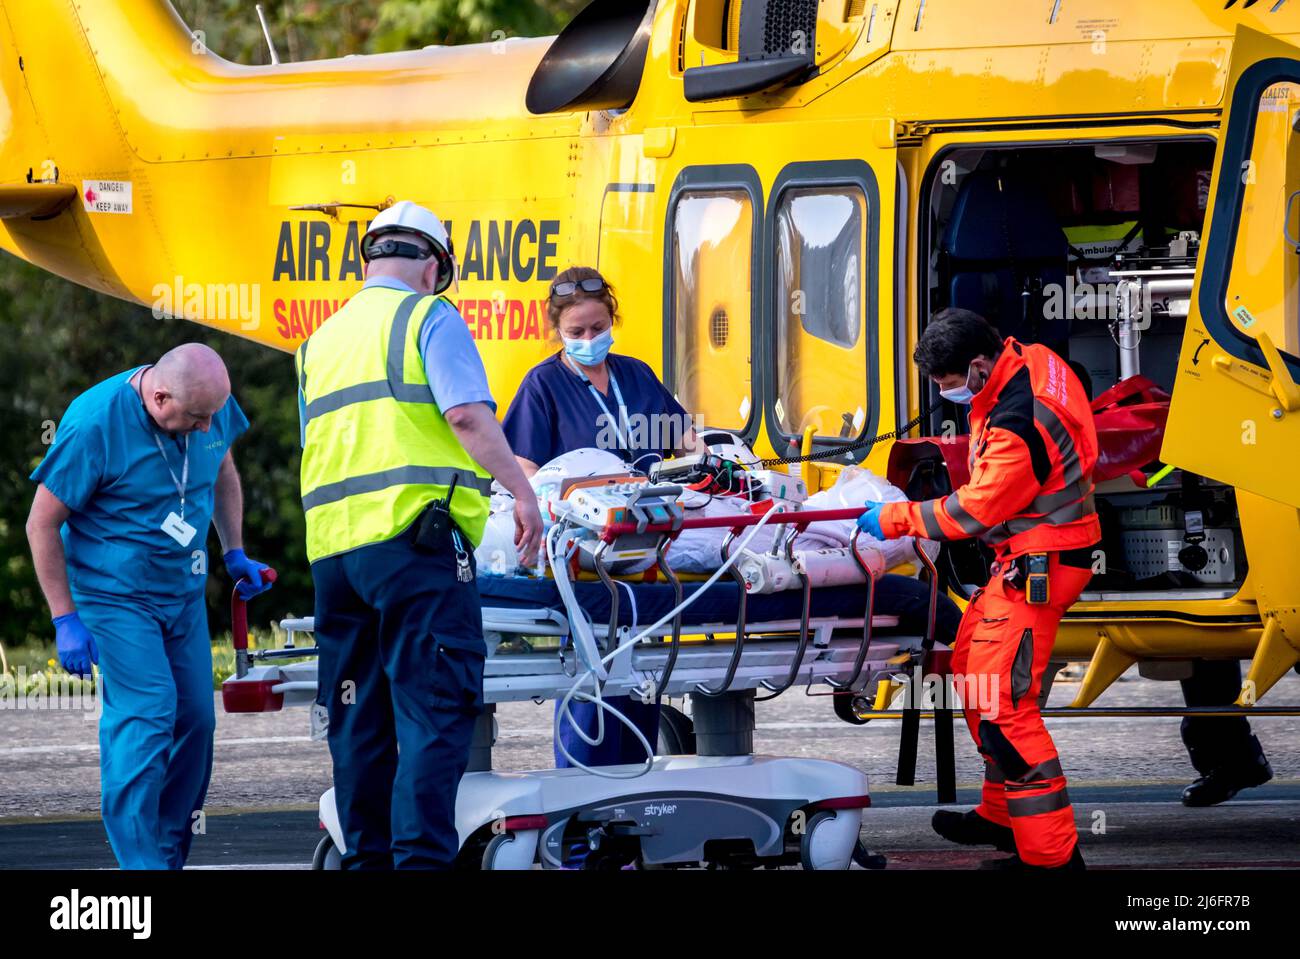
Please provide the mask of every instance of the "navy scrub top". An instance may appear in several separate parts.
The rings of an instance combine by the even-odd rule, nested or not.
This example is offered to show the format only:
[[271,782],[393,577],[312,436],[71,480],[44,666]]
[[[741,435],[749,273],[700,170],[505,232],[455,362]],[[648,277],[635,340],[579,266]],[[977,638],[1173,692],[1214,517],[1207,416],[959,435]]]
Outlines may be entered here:
[[[579,448],[609,448],[609,443],[597,441],[614,435],[606,426],[605,414],[583,378],[573,371],[558,353],[528,371],[505,416],[502,427],[513,452],[541,466],[555,457]],[[682,405],[668,392],[648,364],[631,357],[610,353],[606,362],[611,375],[617,380],[630,420],[622,432],[631,449],[610,448],[640,471],[646,471],[656,460],[672,455],[672,441],[680,442],[691,424]],[[602,396],[609,415],[619,417],[617,399],[612,384]]]

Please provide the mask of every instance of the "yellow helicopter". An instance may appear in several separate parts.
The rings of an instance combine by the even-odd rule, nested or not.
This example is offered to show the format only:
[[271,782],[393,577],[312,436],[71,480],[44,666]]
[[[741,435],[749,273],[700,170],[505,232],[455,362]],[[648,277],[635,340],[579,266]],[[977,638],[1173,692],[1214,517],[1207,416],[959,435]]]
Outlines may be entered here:
[[[165,0],[13,1],[0,19],[0,246],[76,283],[284,350],[293,350],[361,285],[359,240],[369,218],[399,197],[421,201],[447,221],[460,262],[458,308],[476,338],[502,409],[526,370],[550,352],[543,309],[549,279],[571,263],[594,263],[614,281],[625,307],[620,348],[650,361],[687,408],[767,453],[828,451],[920,420],[914,443],[877,442],[862,462],[907,484],[944,483],[944,443],[962,428],[914,369],[909,354],[926,318],[943,305],[972,308],[1018,339],[1047,342],[1068,358],[1099,399],[1112,393],[1118,461],[1144,455],[1098,485],[1111,564],[1061,626],[1056,656],[1090,663],[1074,705],[1086,706],[1134,662],[1148,675],[1175,678],[1197,657],[1250,660],[1240,704],[1253,704],[1300,659],[1300,135],[1300,2],[1003,0],[595,0],[558,36],[310,62],[238,66],[209,51]],[[852,458],[832,454],[802,467],[810,489],[827,487]],[[950,581],[975,582],[979,557],[953,554]],[[1155,459],[1178,472],[1142,472]]]

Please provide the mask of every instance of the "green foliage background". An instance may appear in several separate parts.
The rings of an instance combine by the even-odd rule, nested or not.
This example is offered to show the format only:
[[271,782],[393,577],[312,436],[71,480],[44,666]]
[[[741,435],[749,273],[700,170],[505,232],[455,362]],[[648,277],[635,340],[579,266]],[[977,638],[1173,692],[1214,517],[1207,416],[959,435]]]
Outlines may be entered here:
[[[235,394],[253,426],[234,448],[246,497],[245,537],[248,554],[276,565],[282,577],[273,591],[255,602],[249,619],[264,623],[286,614],[305,615],[313,608],[310,575],[305,556],[303,519],[298,492],[298,430],[292,359],[288,355],[179,320],[155,319],[147,308],[103,296],[36,269],[7,254],[0,254],[0,533],[0,642],[7,646],[49,641],[53,631],[33,572],[24,526],[34,489],[27,477],[43,457],[54,427],[71,399],[105,377],[154,359],[179,342],[204,341],[222,354],[230,370]],[[586,0],[264,0],[263,4],[281,60],[299,60],[417,48],[427,45],[493,41],[506,36],[553,35]],[[252,0],[174,0],[176,10],[212,51],[238,63],[261,64],[270,61]],[[228,629],[229,582],[220,561],[215,532],[210,537],[209,605],[213,632]]]

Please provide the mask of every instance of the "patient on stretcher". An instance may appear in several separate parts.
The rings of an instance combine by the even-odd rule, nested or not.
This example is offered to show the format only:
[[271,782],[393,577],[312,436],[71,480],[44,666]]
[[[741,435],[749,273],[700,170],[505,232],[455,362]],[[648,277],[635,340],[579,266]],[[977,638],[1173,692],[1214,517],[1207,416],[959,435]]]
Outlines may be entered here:
[[[861,616],[862,593],[854,587],[865,582],[850,546],[855,526],[852,520],[817,523],[798,533],[793,544],[793,563],[781,546],[785,530],[772,523],[758,531],[736,563],[749,595],[780,600],[760,607],[783,611],[796,606],[800,572],[808,577],[814,589],[814,610],[821,615]],[[476,555],[485,604],[543,605],[554,595],[544,557],[533,568],[518,568],[513,547],[513,502],[509,494],[495,488],[491,516]],[[928,607],[928,585],[916,578],[908,564],[915,558],[912,539],[878,541],[862,533],[857,543],[858,555],[877,578],[874,612],[879,616],[898,616],[900,633],[922,634]],[[596,448],[569,452],[543,465],[532,478],[544,519],[551,524],[562,512],[561,493],[571,480],[627,473],[627,465],[616,455]],[[868,499],[887,502],[905,499],[903,492],[863,467],[846,468],[832,487],[798,501],[781,501],[789,511],[856,507]],[[720,568],[728,528],[683,530],[666,552],[667,563],[685,580],[701,579]],[[682,482],[686,516],[743,516],[754,507],[755,490],[749,489],[748,495],[720,495],[715,483],[707,491]],[[638,561],[615,564],[613,572],[639,593],[642,612],[652,610],[668,591],[652,554]],[[709,589],[694,611],[734,608],[736,584],[728,576]],[[936,642],[951,643],[961,612],[947,596],[940,594],[936,622]],[[598,619],[609,612],[603,587],[581,591],[590,615]],[[748,456],[751,468],[760,465],[744,448],[725,451],[738,458]],[[933,559],[938,545],[923,540],[922,546]],[[589,566],[577,578],[596,579]],[[627,603],[621,609],[620,621],[630,615]],[[905,576],[885,572],[895,568],[906,571]],[[739,470],[747,464],[727,460]]]
[[[866,500],[885,502],[905,500],[903,492],[863,467],[846,468],[833,486],[798,502],[747,488],[748,495],[721,494],[715,489],[694,489],[684,483],[683,504],[688,517],[743,516],[771,505],[763,500],[774,500],[786,509],[822,510],[858,506]],[[818,586],[863,582],[860,569],[848,550],[855,528],[852,520],[819,523],[797,533],[793,550],[805,560],[799,568]],[[561,455],[541,467],[531,479],[544,518],[549,524],[562,512],[561,495],[568,481],[627,473],[627,466],[616,454],[596,449],[580,449]],[[519,569],[513,547],[513,498],[495,485],[490,518],[476,557],[481,575],[545,575],[544,560],[531,570]],[[766,593],[798,586],[794,571],[774,543],[782,531],[774,523],[756,533],[738,563],[750,593]],[[729,532],[726,528],[685,530],[671,543],[666,560],[678,574],[709,574],[723,563],[723,547]],[[909,562],[914,556],[912,538],[881,541],[862,533],[857,544],[859,554],[876,575]],[[634,563],[622,563],[616,570],[621,577],[632,577],[650,572],[656,561],[652,555]],[[924,542],[923,546],[933,558],[938,546]],[[644,581],[655,581],[652,574],[641,577]]]

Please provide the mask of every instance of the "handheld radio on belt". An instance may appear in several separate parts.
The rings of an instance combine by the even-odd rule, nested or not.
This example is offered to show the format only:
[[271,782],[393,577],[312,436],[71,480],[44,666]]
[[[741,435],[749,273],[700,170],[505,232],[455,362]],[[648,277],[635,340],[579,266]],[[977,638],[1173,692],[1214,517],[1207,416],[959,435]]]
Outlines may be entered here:
[[468,554],[459,530],[451,516],[450,507],[459,477],[453,474],[446,496],[442,499],[433,501],[425,510],[417,522],[414,542],[418,548],[431,552],[439,552],[446,548],[449,541],[456,551],[456,575],[458,582],[469,583],[474,577]]
[[1046,605],[1050,598],[1049,584],[1050,554],[1043,552],[1023,555],[1008,562],[1003,569],[1000,564],[994,564],[994,572],[1000,572],[1008,584],[1018,590],[1024,589],[1026,603],[1033,605]]
[[1034,553],[1026,556],[1026,601],[1030,604],[1047,604],[1049,600],[1049,556],[1045,553]]

